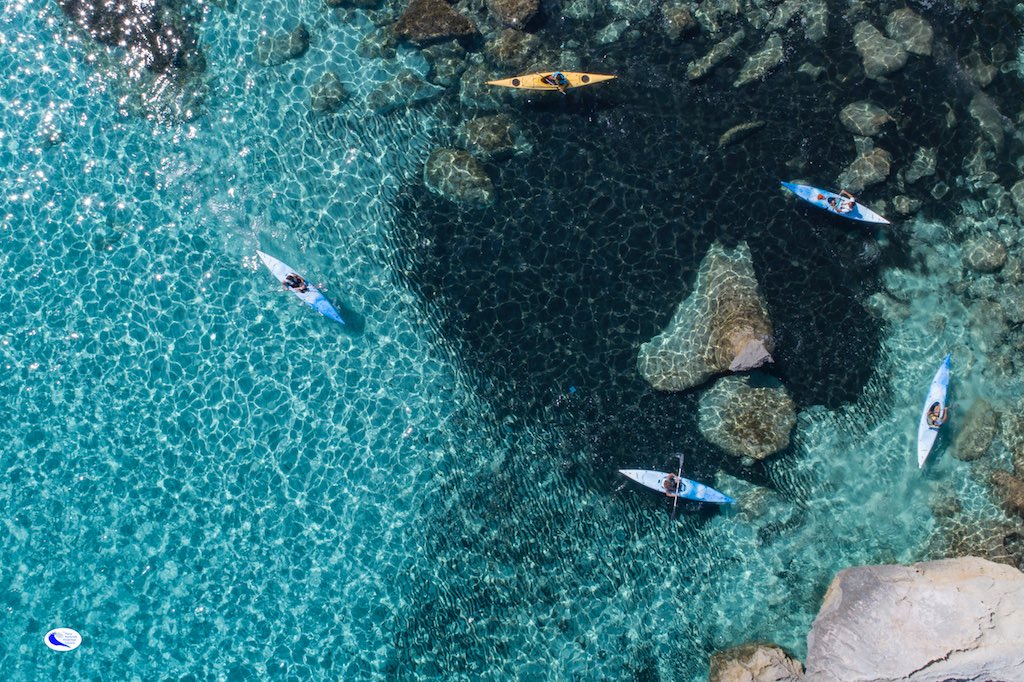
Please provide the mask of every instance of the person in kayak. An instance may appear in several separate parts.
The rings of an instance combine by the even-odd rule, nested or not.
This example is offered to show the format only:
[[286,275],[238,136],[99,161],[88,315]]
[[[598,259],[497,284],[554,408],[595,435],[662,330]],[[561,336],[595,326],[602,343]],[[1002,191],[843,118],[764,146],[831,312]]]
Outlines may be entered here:
[[929,426],[937,428],[944,424],[948,417],[948,409],[939,402],[935,402],[929,409],[927,416],[927,419]]
[[541,78],[543,83],[557,87],[560,92],[564,94],[570,85],[568,78],[560,71],[555,72]]
[[668,473],[662,484],[667,496],[672,497],[677,497],[680,485],[679,477],[673,474]]
[[856,204],[855,198],[845,190],[841,190],[838,197],[832,197],[827,200],[828,205],[837,212],[843,214],[851,212]]
[[293,273],[286,276],[284,280],[284,285],[289,288],[299,293],[304,293],[308,292],[308,286],[305,280],[298,274]]

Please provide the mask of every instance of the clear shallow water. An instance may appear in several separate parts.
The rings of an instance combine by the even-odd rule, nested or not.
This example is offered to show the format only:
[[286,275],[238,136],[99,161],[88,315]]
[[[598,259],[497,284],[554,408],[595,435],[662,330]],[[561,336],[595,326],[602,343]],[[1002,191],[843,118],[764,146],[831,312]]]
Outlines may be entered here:
[[[367,24],[336,25],[316,2],[208,15],[201,30],[209,64],[206,114],[180,126],[145,121],[120,113],[109,73],[86,64],[87,46],[66,36],[55,7],[38,1],[3,9],[0,188],[4,197],[0,345],[3,458],[0,581],[4,586],[0,667],[19,679],[100,678],[117,669],[127,678],[435,678],[536,679],[702,678],[711,651],[751,639],[770,638],[802,654],[804,636],[831,575],[848,564],[924,559],[939,525],[930,508],[942,496],[959,495],[973,519],[996,516],[985,492],[947,455],[922,478],[913,466],[913,434],[923,388],[945,350],[955,352],[958,401],[1002,390],[960,319],[966,313],[936,296],[955,253],[937,248],[908,319],[886,330],[860,399],[802,411],[793,449],[758,472],[736,471],[764,487],[725,474],[685,419],[686,399],[651,400],[624,416],[597,376],[568,396],[571,373],[544,372],[545,388],[524,390],[520,414],[507,386],[494,401],[474,343],[439,324],[446,299],[427,304],[396,266],[433,251],[428,231],[416,243],[392,232],[431,145],[448,135],[429,109],[369,118],[361,101],[388,74],[381,63],[358,63],[351,51]],[[615,466],[664,466],[677,447],[690,453],[688,471],[743,500],[737,511],[686,510],[673,526],[662,501],[616,481]],[[335,300],[363,317],[362,332],[346,334],[284,293],[253,258],[257,246],[299,266]],[[251,65],[250,45],[281,16],[306,18],[317,38],[303,59],[268,70]],[[356,86],[356,100],[329,123],[307,114],[306,89],[329,64]],[[41,645],[42,634],[56,625],[77,628],[86,639],[76,653],[58,656]],[[656,422],[639,445],[593,429],[595,421]],[[673,290],[641,312],[651,320],[669,314],[682,291]],[[56,147],[41,143],[56,128],[64,137]],[[630,443],[611,459],[608,443]],[[614,337],[640,336],[616,326]]]

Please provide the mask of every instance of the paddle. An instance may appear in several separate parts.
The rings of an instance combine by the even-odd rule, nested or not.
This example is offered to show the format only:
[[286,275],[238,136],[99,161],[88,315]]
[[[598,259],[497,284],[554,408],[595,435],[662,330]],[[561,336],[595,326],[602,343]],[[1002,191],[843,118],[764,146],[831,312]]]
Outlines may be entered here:
[[678,453],[677,455],[679,459],[679,465],[676,483],[676,497],[675,495],[671,518],[674,522],[681,484],[681,473],[683,466],[684,455],[682,453]]

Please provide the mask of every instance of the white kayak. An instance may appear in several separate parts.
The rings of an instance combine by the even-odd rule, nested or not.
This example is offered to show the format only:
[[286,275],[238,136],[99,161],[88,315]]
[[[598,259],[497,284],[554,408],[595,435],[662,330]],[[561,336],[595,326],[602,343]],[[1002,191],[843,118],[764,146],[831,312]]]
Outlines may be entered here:
[[[735,502],[732,498],[708,486],[689,479],[680,477],[681,485],[678,492],[678,497],[698,501],[719,504],[730,504]],[[622,474],[642,485],[662,493],[666,492],[663,483],[669,474],[651,470],[638,470],[628,469],[618,471]]]
[[289,275],[299,275],[294,269],[281,261],[261,251],[257,250],[256,252],[266,266],[281,283],[299,298],[323,315],[332,319],[344,325],[345,321],[334,307],[318,289],[306,280],[307,290],[303,292],[293,289],[284,282]]
[[888,220],[855,200],[851,202],[849,210],[843,212],[838,210],[835,206],[840,206],[846,199],[840,195],[830,191],[812,186],[788,182],[780,182],[784,187],[805,201],[834,215],[855,221],[884,224],[889,224]]
[[934,445],[941,425],[935,427],[929,423],[928,414],[932,407],[938,403],[940,411],[946,408],[946,400],[948,388],[951,360],[951,356],[947,354],[937,371],[930,385],[919,422],[917,451],[919,468],[923,467]]

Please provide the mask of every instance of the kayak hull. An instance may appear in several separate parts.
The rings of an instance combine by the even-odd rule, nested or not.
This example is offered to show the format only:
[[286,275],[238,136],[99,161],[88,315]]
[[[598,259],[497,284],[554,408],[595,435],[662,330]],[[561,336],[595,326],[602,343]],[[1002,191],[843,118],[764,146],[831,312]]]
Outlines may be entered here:
[[[541,72],[485,82],[485,84],[522,90],[554,91],[560,88],[543,82],[543,78],[555,72]],[[612,75],[564,71],[563,73],[569,81],[569,88],[581,87],[617,78]]]
[[[677,497],[697,501],[718,504],[733,504],[734,499],[708,486],[689,479],[680,477],[682,484]],[[662,472],[650,470],[636,470],[626,469],[618,472],[644,486],[665,494],[663,483],[668,474]]]
[[929,409],[936,402],[940,403],[941,408],[945,408],[947,395],[951,362],[951,356],[947,354],[937,371],[930,385],[924,404],[919,423],[917,450],[919,468],[923,467],[931,452],[941,427],[936,427],[929,425],[927,416]]
[[[304,293],[296,291],[288,287],[290,291],[308,305],[321,314],[344,325],[344,320],[334,307],[320,291],[307,280],[308,291]],[[257,254],[265,265],[283,286],[288,275],[298,274],[296,270],[279,260],[257,249]]]
[[827,203],[829,199],[837,199],[841,196],[833,192],[811,186],[781,181],[781,185],[805,201],[836,216],[856,221],[880,224],[891,224],[889,221],[857,201],[851,211],[844,213],[840,212]]

